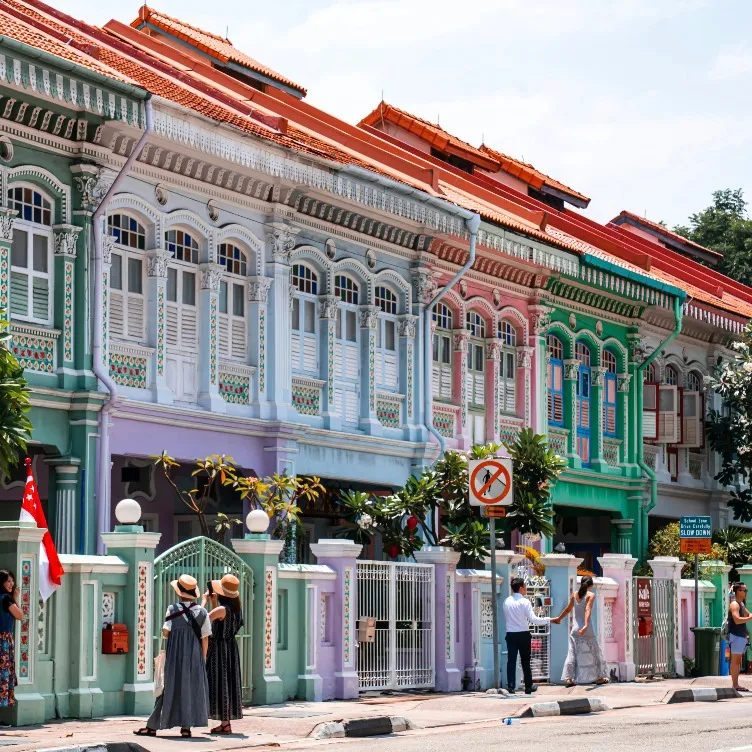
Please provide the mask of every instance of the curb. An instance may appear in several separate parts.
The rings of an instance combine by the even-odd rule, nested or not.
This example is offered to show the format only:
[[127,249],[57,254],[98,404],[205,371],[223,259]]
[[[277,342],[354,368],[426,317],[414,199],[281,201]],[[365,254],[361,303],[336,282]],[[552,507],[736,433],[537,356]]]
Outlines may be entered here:
[[392,734],[417,728],[408,718],[397,716],[376,716],[372,717],[345,721],[323,723],[312,732],[311,736],[316,739],[324,739],[350,737],[366,737]]
[[98,743],[93,743],[40,749],[36,752],[149,752],[145,748],[136,743],[126,742],[100,742]]
[[566,715],[573,715],[607,711],[612,709],[601,700],[597,698],[580,698],[567,700],[539,703],[534,703],[522,713],[519,717],[544,717]]
[[702,688],[674,690],[670,697],[666,702],[669,704],[691,702],[714,702],[724,700],[741,698],[743,696],[736,690],[729,687],[723,688]]

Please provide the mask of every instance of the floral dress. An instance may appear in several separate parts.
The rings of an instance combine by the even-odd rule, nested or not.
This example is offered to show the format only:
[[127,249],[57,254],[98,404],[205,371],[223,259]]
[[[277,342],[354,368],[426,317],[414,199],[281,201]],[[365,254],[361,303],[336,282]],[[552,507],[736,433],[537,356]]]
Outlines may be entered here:
[[14,602],[10,594],[4,593],[0,601],[0,707],[11,707],[15,705],[14,689],[17,683],[17,679],[15,671],[15,660],[14,641],[15,619],[9,611]]
[[569,635],[569,648],[562,675],[562,681],[572,681],[578,684],[589,684],[608,677],[608,668],[593,628],[592,613],[590,622],[587,629],[583,635],[579,635],[579,630],[585,625],[585,616],[587,605],[587,596],[579,601],[575,593],[574,598],[574,616],[572,628]]

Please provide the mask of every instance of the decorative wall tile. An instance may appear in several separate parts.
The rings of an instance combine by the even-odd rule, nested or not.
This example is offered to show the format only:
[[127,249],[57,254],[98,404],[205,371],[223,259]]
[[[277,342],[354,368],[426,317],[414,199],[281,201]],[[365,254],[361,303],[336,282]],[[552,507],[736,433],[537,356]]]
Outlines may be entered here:
[[102,592],[102,627],[109,623],[110,624],[115,622],[115,592]]
[[232,373],[225,371],[220,368],[219,377],[219,393],[225,401],[231,404],[242,404],[247,405],[250,401],[250,377]]
[[455,434],[455,415],[451,412],[437,411],[434,407],[433,424],[437,431],[443,436],[447,438],[454,438]]
[[9,287],[9,248],[4,244],[0,242],[0,317],[7,318]]
[[327,325],[328,353],[327,375],[328,397],[330,408],[334,398],[334,341],[335,325],[333,321],[329,321]]
[[697,480],[700,480],[702,476],[702,471],[704,460],[704,456],[690,453],[688,455],[688,470],[691,477]]
[[375,378],[375,334],[371,331],[368,332],[369,342],[369,408],[372,412],[376,409]]
[[321,388],[317,386],[304,385],[293,380],[292,389],[292,402],[297,412],[301,414],[315,416],[321,414]]
[[454,632],[454,623],[453,572],[447,571],[445,578],[445,657],[448,663],[453,662],[453,654],[454,642],[453,638]]
[[217,373],[218,369],[217,356],[217,349],[218,313],[218,303],[217,296],[212,294],[210,301],[210,378],[211,384],[217,384]]
[[102,355],[104,363],[108,362],[109,340],[109,275],[106,270],[103,274],[103,315],[102,330],[103,342],[102,347],[103,351]]
[[482,639],[493,639],[493,625],[492,604],[492,600],[491,596],[484,596],[481,598],[480,629],[480,634]]
[[264,619],[264,669],[265,673],[274,673],[274,650],[273,646],[274,636],[274,602],[275,592],[274,571],[274,567],[267,567],[265,573]]
[[327,627],[327,618],[328,606],[327,595],[322,593],[320,596],[320,607],[319,630],[319,638],[321,643],[326,643]]
[[265,311],[262,307],[259,312],[259,353],[258,357],[259,371],[259,393],[265,393]]
[[68,362],[73,360],[72,346],[73,336],[73,272],[74,269],[73,262],[66,260],[64,264],[64,311],[63,334],[63,344],[64,360]]
[[37,648],[39,654],[47,654],[47,630],[49,615],[49,609],[41,597],[38,598],[38,641]]
[[343,574],[343,651],[344,664],[347,666],[352,663],[352,631],[353,567],[345,567]]
[[614,600],[609,600],[604,602],[604,612],[603,619],[604,617],[603,633],[605,638],[614,638],[613,619],[613,612]]
[[19,589],[20,593],[20,607],[23,614],[19,631],[19,643],[16,647],[16,657],[18,680],[26,683],[33,682],[32,667],[32,657],[31,630],[30,621],[32,592],[34,588],[34,577],[33,573],[34,561],[33,557],[22,557],[20,563],[21,576]]
[[22,366],[27,370],[43,373],[54,373],[54,338],[30,334],[14,333],[12,343],[12,352]]
[[603,441],[603,453],[604,459],[608,465],[617,466],[620,464],[620,441],[614,441],[604,438]]
[[[137,678],[142,679],[148,677],[147,651],[147,630],[148,622],[147,618],[149,569],[149,564],[145,562],[138,562],[137,589],[137,618],[136,641],[136,658]],[[113,601],[113,617],[114,615],[114,599]]]
[[147,369],[147,358],[134,355],[119,353],[110,353],[110,376],[118,385],[144,389],[147,387],[146,379]]
[[413,345],[412,341],[407,343],[407,387],[406,392],[407,414],[407,419],[412,419],[413,415],[413,390],[414,386]]
[[393,428],[399,428],[401,424],[401,401],[382,397],[378,397],[376,404],[376,414],[380,423],[386,427]]
[[555,453],[561,457],[565,457],[567,454],[567,432],[556,431],[550,428],[549,431],[549,446]]
[[501,443],[513,443],[517,440],[520,430],[520,426],[516,424],[508,424],[504,423],[499,425],[499,435]]
[[165,289],[163,284],[159,284],[157,294],[157,338],[156,347],[157,373],[160,377],[164,374],[165,352]]

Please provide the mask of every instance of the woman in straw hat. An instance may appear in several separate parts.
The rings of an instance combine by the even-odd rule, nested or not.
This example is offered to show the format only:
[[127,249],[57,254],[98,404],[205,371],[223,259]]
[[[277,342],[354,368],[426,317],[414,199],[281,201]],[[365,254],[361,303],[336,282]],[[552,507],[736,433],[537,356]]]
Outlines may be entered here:
[[242,691],[241,670],[237,643],[235,638],[243,625],[243,618],[239,590],[239,579],[231,574],[227,574],[220,580],[211,581],[211,592],[205,593],[202,604],[206,606],[207,600],[211,599],[212,610],[208,613],[212,626],[212,632],[207,659],[207,671],[209,687],[210,718],[221,721],[220,725],[210,731],[214,734],[232,734],[231,721],[242,719]]
[[191,727],[203,727],[208,725],[209,693],[205,663],[211,631],[211,624],[207,611],[194,602],[200,594],[196,579],[184,574],[170,584],[178,596],[179,602],[169,606],[163,627],[163,636],[167,638],[164,674],[164,690],[156,700],[154,710],[145,727],[133,733],[140,736],[156,736],[157,729],[181,728],[181,737],[191,738]]

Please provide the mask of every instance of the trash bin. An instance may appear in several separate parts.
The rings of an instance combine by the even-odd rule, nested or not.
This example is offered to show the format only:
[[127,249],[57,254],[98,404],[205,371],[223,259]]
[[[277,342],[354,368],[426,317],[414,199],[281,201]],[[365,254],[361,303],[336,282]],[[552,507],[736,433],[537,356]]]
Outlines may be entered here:
[[729,676],[730,672],[730,658],[727,654],[729,647],[729,642],[721,637],[720,642],[720,676]]
[[713,627],[696,627],[690,629],[694,633],[695,641],[695,660],[697,676],[718,676],[720,669],[720,637],[721,629]]

